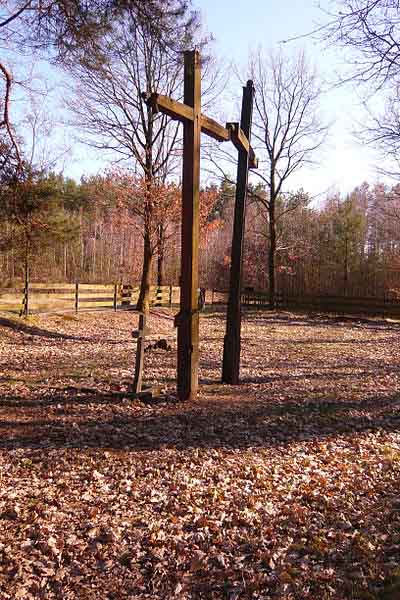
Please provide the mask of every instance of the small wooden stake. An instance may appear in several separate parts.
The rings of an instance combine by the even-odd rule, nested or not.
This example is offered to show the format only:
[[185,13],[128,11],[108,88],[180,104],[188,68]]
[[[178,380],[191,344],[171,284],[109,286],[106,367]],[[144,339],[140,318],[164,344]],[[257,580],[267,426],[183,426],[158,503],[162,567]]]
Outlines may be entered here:
[[241,337],[241,288],[243,243],[245,223],[245,213],[248,177],[250,140],[254,91],[253,82],[249,80],[243,90],[241,121],[240,128],[244,133],[248,141],[247,147],[238,145],[239,149],[234,221],[233,237],[232,241],[229,296],[227,310],[226,333],[224,340],[224,345],[222,381],[226,383],[239,384]]
[[135,368],[133,386],[133,392],[138,393],[142,391],[143,366],[144,366],[144,351],[146,331],[147,316],[146,313],[141,313],[139,317],[139,322],[136,353]]

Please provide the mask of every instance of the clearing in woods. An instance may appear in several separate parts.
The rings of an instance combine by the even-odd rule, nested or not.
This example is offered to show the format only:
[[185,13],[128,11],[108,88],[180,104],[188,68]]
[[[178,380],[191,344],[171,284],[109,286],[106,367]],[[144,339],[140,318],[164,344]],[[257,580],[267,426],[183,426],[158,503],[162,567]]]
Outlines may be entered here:
[[[123,396],[131,377],[134,348],[131,332],[136,318],[128,313],[81,314],[78,321],[57,317],[38,317],[19,326],[4,317],[0,321],[0,526],[0,599],[100,599],[146,598],[211,599],[272,598],[293,599],[400,598],[400,517],[399,482],[400,466],[399,325],[377,321],[353,322],[265,312],[246,316],[243,324],[242,385],[235,387],[220,384],[225,319],[217,313],[202,315],[200,328],[201,360],[199,397],[195,403],[154,402],[149,404]],[[170,353],[157,350],[146,353],[146,380],[171,387],[175,385],[176,343]],[[151,316],[151,328],[161,335],[172,333],[172,321]]]

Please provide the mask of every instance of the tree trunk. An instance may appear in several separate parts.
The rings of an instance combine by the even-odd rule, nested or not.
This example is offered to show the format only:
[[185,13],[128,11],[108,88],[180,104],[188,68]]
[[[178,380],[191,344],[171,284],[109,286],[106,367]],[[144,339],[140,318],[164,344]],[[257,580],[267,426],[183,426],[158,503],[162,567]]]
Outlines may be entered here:
[[[137,309],[146,313],[149,309],[150,283],[153,253],[150,234],[151,230],[150,227],[152,215],[152,207],[151,198],[146,198],[147,205],[144,212],[144,250],[142,276],[140,290],[137,305]],[[153,136],[153,113],[151,107],[147,105],[147,125],[145,153],[146,157],[145,164],[145,178],[147,182],[147,188],[149,195],[151,192],[151,186],[153,179],[153,158],[152,154]],[[146,90],[150,93],[150,89]]]
[[157,250],[157,286],[160,287],[164,285],[164,261],[165,255],[164,248],[165,244],[164,233],[162,226],[160,226],[158,231]]
[[29,293],[30,271],[30,240],[28,235],[26,235],[25,242],[24,270],[24,306],[20,316],[25,316],[25,317],[29,315]]
[[67,245],[68,244],[64,243],[64,249],[63,261],[64,263],[63,268],[64,274],[63,272],[64,280],[65,281],[67,281]]
[[150,291],[151,275],[151,271],[152,265],[153,255],[151,247],[151,239],[147,231],[144,236],[144,251],[143,266],[141,283],[139,296],[137,304],[137,310],[145,312],[149,310]]
[[270,242],[268,254],[268,270],[269,292],[269,298],[270,308],[274,310],[276,303],[275,276],[275,266],[276,244],[276,234],[275,211],[275,199],[271,193],[269,208],[269,234]]
[[348,241],[346,237],[345,240],[344,262],[343,283],[343,293],[345,297],[347,295],[348,287],[348,277],[349,273],[348,260]]

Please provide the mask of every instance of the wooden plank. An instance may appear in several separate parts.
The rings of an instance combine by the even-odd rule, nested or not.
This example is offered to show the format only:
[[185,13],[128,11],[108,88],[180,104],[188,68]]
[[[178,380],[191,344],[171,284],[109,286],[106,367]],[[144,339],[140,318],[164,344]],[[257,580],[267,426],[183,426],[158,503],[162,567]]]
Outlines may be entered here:
[[173,119],[181,121],[181,122],[194,120],[194,113],[193,108],[180,102],[174,100],[169,97],[156,93],[149,94],[143,93],[142,96],[146,103],[151,106],[153,111],[157,113],[161,112]]
[[239,152],[242,150],[249,154],[249,160],[248,169],[258,169],[258,160],[255,155],[254,151],[250,144],[249,140],[239,123],[235,122],[230,122],[226,124],[226,128],[230,130],[231,138],[232,142],[238,151]]
[[71,284],[65,283],[30,283],[29,286],[31,290],[34,290],[38,288],[47,289],[56,289],[65,288],[69,290],[74,290],[75,288],[75,283]]
[[[156,93],[148,94],[144,93],[142,96],[146,102],[151,106],[154,112],[161,112],[171,118],[182,122],[194,120],[194,111],[192,107],[174,100],[169,97]],[[230,132],[224,127],[211,118],[201,114],[201,131],[217,140],[222,142],[230,140]]]
[[184,124],[183,185],[183,191],[181,251],[181,269],[180,312],[176,319],[178,330],[177,390],[178,398],[182,401],[190,400],[196,397],[198,385],[199,341],[199,320],[197,291],[198,287],[199,210],[200,166],[201,106],[201,83],[200,60],[200,53],[196,50],[184,52],[184,103],[193,108],[194,116],[193,121],[186,120]]
[[108,302],[113,303],[114,297],[112,296],[103,297],[99,296],[93,297],[84,297],[80,296],[79,298],[79,302],[80,304],[86,302],[90,303],[103,302]]
[[21,308],[21,303],[0,303],[0,310],[3,311],[16,310],[20,310]]
[[241,289],[243,254],[243,242],[244,238],[249,162],[249,155],[254,93],[253,81],[248,81],[243,90],[240,127],[236,123],[234,131],[232,128],[232,141],[238,140],[237,146],[239,153],[238,160],[233,233],[231,251],[230,284],[227,310],[226,331],[224,341],[222,382],[233,384],[239,384],[241,343]]
[[249,152],[250,144],[248,140],[243,131],[237,122],[230,122],[225,125],[231,131],[231,140],[235,147],[239,152],[243,150],[247,153]]
[[211,118],[208,117],[202,113],[201,118],[201,131],[216,140],[220,142],[225,142],[231,140],[231,135],[230,130],[220,124]]
[[249,154],[249,169],[258,169],[258,159],[256,156],[252,147],[250,147]]
[[2,295],[15,294],[22,294],[24,290],[24,288],[22,287],[20,288],[0,288],[0,297],[4,296]]
[[[87,284],[79,283],[79,286],[80,290],[84,290],[86,294],[86,292],[90,292],[95,293],[101,291],[113,291],[114,287],[113,284]],[[74,290],[75,288],[75,283],[74,285]]]
[[55,295],[62,294],[73,295],[73,290],[72,290],[68,288],[52,288],[48,287],[46,288],[30,288],[30,290],[31,294],[36,296],[41,295]]
[[70,300],[74,300],[75,296],[75,294],[71,293],[62,293],[60,294],[56,292],[54,293],[43,293],[39,294],[33,293],[31,291],[31,298],[35,301],[46,301],[47,299],[56,301],[59,300],[64,300],[68,301]]

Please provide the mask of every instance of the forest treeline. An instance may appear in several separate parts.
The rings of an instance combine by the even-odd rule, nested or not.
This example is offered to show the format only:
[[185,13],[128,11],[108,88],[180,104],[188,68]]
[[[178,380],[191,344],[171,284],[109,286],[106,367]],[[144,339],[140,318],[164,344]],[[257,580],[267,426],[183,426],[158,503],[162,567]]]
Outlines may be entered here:
[[[17,195],[2,193],[0,231],[0,267],[3,287],[23,280],[27,259],[31,281],[140,282],[143,262],[144,200],[147,192],[142,180],[111,172],[105,175],[81,179],[81,183],[53,174],[39,177],[19,189]],[[303,190],[278,198],[276,206],[276,251],[275,264],[277,293],[292,296],[322,295],[379,297],[400,294],[400,186],[390,187],[380,184],[372,186],[364,183],[345,196],[333,193],[318,203],[312,202]],[[233,184],[225,180],[218,185],[206,187],[201,192],[200,282],[205,288],[228,289],[235,189]],[[151,192],[153,220],[149,228],[151,244],[151,283],[178,285],[180,268],[180,214],[181,192],[179,184],[162,184]],[[243,285],[268,292],[269,219],[266,201],[269,192],[264,185],[250,187],[247,212]]]
[[[229,73],[213,54],[212,36],[205,32],[200,11],[188,0],[97,0],[91,3],[51,0],[13,1],[0,4],[0,80],[0,258],[1,286],[23,280],[42,281],[132,282],[140,284],[139,310],[147,306],[150,283],[179,284],[180,268],[181,163],[184,150],[181,125],[164,114],[151,109],[144,99],[154,92],[176,99],[183,98],[183,54],[196,47],[201,53],[202,105],[212,117],[223,111],[230,118],[238,119],[228,83]],[[400,186],[364,183],[343,197],[333,191],[317,202],[311,200],[306,188],[292,191],[293,175],[317,160],[330,128],[320,109],[324,93],[323,81],[305,53],[290,44],[268,52],[262,48],[250,54],[242,79],[253,81],[255,95],[251,141],[259,161],[251,179],[247,207],[243,286],[269,292],[271,307],[277,295],[310,295],[395,296],[399,288],[399,250]],[[399,12],[398,3],[339,0],[331,20],[317,31],[325,43],[348,48],[361,58],[343,79],[357,84],[369,100],[378,91],[387,104],[383,115],[370,110],[363,139],[385,154],[384,173],[396,182],[400,134],[398,106],[398,78],[400,62],[397,42],[393,44],[392,34]],[[203,287],[228,289],[235,189],[232,180],[237,157],[234,147],[223,150],[210,140],[201,148],[214,184],[205,181],[200,196],[200,283]],[[29,59],[51,63],[63,79],[64,122],[69,121],[81,143],[92,149],[105,168],[101,175],[83,175],[79,183],[57,172],[57,123],[50,123],[42,101],[46,94],[38,91]],[[18,77],[19,65],[14,56],[24,57],[26,73]],[[26,94],[17,114],[14,91]]]

